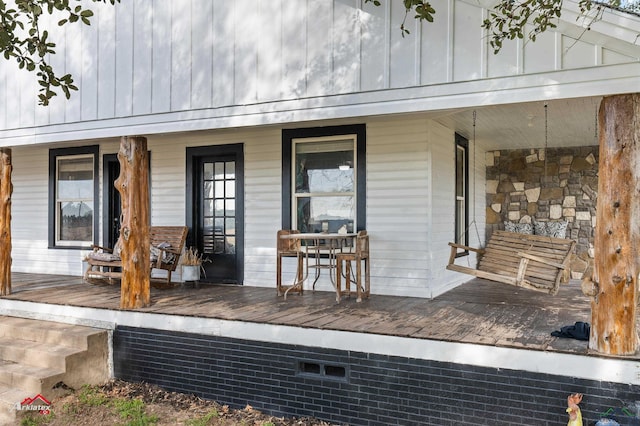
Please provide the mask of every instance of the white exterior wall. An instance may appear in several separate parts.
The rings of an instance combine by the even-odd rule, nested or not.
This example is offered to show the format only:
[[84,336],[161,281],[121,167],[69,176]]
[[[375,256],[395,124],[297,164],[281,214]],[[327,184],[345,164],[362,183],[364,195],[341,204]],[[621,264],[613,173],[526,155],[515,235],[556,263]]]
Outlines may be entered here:
[[[373,118],[365,120],[367,128],[367,225],[371,240],[372,272],[372,292],[379,294],[406,295],[429,297],[461,281],[461,276],[444,271],[448,254],[448,242],[452,240],[454,205],[452,195],[454,172],[454,135],[452,131],[417,114],[410,118]],[[180,225],[185,223],[186,147],[242,143],[244,147],[245,172],[245,234],[244,285],[271,287],[275,285],[275,236],[281,222],[281,127],[269,127],[151,136],[147,139],[151,157],[151,185],[152,225]],[[81,256],[87,251],[48,248],[48,148],[35,146],[13,149],[13,175],[14,189],[12,222],[14,271],[81,275]],[[117,153],[118,140],[100,141],[100,155]],[[294,262],[285,259],[285,280],[294,276]],[[332,290],[324,273],[316,288],[320,290]],[[484,163],[478,172],[483,175]]]

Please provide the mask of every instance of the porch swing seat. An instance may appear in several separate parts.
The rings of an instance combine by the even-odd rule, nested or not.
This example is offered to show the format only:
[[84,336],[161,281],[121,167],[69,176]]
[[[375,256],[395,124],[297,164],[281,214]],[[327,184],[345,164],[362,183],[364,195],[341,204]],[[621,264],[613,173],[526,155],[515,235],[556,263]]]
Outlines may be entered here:
[[[449,243],[451,251],[447,269],[453,271],[497,282],[546,293],[553,295],[557,294],[564,271],[568,271],[570,257],[575,245],[575,240],[525,234],[496,230],[492,234],[485,248],[480,249],[453,243]],[[477,268],[454,264],[459,249],[468,250],[478,253],[479,260]]]

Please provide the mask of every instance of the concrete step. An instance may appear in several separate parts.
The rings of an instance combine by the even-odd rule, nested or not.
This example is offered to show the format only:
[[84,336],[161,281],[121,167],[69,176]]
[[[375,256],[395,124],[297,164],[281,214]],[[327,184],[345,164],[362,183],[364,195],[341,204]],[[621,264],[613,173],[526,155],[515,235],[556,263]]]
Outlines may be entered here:
[[[11,361],[18,362],[25,365],[38,366],[44,365],[63,370],[66,368],[66,358],[78,352],[86,351],[86,349],[70,346],[30,340],[25,340],[21,338],[9,337],[0,337],[0,360]],[[0,328],[2,328],[1,322]]]
[[50,401],[66,392],[70,388],[78,389],[85,384],[96,384],[105,382],[109,378],[108,359],[108,332],[102,329],[13,317],[0,316],[0,424],[11,424],[15,421],[16,407],[20,407],[21,402],[35,398]]
[[62,341],[65,345],[83,349],[87,349],[87,337],[94,335],[97,329],[89,327],[60,323],[23,318],[0,316],[0,337],[13,337],[22,339],[54,344]]

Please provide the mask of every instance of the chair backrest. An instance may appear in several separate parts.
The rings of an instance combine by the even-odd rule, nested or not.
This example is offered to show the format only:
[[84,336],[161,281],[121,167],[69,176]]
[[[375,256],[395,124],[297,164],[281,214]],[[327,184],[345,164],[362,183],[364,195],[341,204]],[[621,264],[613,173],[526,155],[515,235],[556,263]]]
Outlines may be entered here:
[[154,246],[158,246],[163,243],[168,243],[173,249],[181,251],[184,245],[188,231],[188,227],[184,226],[150,226],[150,243]]
[[358,257],[364,258],[369,256],[369,237],[366,230],[363,230],[358,232],[356,239],[355,251]]
[[179,263],[180,258],[186,239],[188,231],[188,226],[150,226],[150,240],[151,246],[156,247],[168,244],[172,252],[176,251],[175,258],[169,263],[160,262],[155,266],[164,269],[174,271]]
[[278,230],[277,235],[277,248],[278,254],[287,254],[296,253],[300,250],[301,246],[301,239],[284,239],[280,237],[286,235],[297,234],[301,232],[297,230]]

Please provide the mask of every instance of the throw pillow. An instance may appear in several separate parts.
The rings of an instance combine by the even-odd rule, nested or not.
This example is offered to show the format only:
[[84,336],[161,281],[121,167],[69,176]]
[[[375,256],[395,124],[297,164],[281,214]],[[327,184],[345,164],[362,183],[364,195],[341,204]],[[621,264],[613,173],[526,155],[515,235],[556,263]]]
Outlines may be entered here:
[[534,220],[534,234],[537,235],[544,236],[548,236],[547,223],[548,222]]
[[560,221],[556,222],[547,222],[547,231],[549,236],[557,238],[565,238],[568,225],[568,221]]
[[509,232],[514,232],[524,234],[533,234],[533,228],[531,224],[527,223],[516,223],[508,221],[503,222],[505,226],[505,230]]
[[566,238],[566,233],[568,226],[568,221],[534,221],[534,225],[535,235],[546,236],[558,238]]

